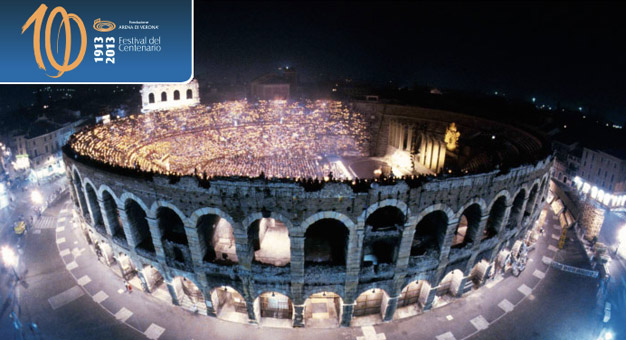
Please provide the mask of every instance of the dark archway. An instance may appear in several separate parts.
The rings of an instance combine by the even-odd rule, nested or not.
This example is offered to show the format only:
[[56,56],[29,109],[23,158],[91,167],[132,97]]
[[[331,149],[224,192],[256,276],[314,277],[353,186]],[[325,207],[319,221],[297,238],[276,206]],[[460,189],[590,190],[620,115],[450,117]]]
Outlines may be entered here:
[[502,225],[506,211],[506,196],[501,196],[493,203],[483,234],[482,239],[488,239],[494,237],[499,231]]
[[405,216],[399,208],[392,206],[388,206],[377,209],[366,220],[365,234],[363,242],[363,266],[381,263],[395,263],[404,226],[405,220]]
[[183,222],[180,216],[172,209],[165,207],[160,207],[157,211],[157,222],[162,238],[164,249],[166,253],[166,260],[173,260],[176,262],[170,264],[178,263],[183,264],[188,261],[182,248],[188,248],[188,242]]
[[507,228],[510,229],[516,228],[520,218],[522,213],[523,204],[524,206],[525,191],[523,188],[515,197],[513,204],[511,208],[511,211],[507,225]]
[[155,103],[155,97],[153,93],[150,93],[149,96],[149,103]]
[[82,183],[80,177],[76,171],[74,173],[74,183],[77,196],[77,198],[80,202],[79,207],[81,211],[82,214],[87,221],[91,223],[91,218],[89,214],[87,203],[83,190]]
[[304,250],[305,264],[310,265],[321,264],[325,264],[345,266],[349,234],[349,230],[343,223],[338,220],[332,219],[321,219],[309,226],[305,234],[305,245]]
[[123,229],[121,220],[117,206],[116,202],[112,196],[109,192],[105,190],[102,194],[102,198],[104,207],[104,215],[105,215],[112,233],[113,239],[124,244],[127,244],[126,236]]
[[189,88],[186,92],[186,99],[192,99],[193,95],[191,88],[190,90]]
[[161,95],[161,101],[163,102],[167,101],[167,94],[166,92],[162,92]]
[[150,253],[154,254],[155,250],[148,223],[146,219],[146,213],[138,203],[131,199],[125,201],[125,209],[128,219],[130,229],[135,237],[136,244],[136,248],[141,249]]
[[537,196],[538,190],[538,184],[535,184],[531,189],[528,200],[527,202],[525,211],[524,216],[530,216],[534,211],[535,204],[535,200]]
[[197,222],[197,226],[199,238],[199,242],[204,262],[218,262],[224,264],[231,264],[239,262],[236,252],[236,245],[232,227],[228,221],[217,215],[208,214],[200,217]]
[[456,228],[452,245],[453,248],[459,248],[473,242],[476,238],[480,223],[481,215],[481,207],[477,204],[472,204],[464,210],[460,220]]
[[419,223],[417,224],[411,250],[411,256],[419,256],[434,252],[436,257],[441,249],[446,232],[448,221],[447,215],[443,211],[439,210],[430,213],[423,217]]
[[88,203],[93,216],[93,225],[101,234],[106,234],[104,226],[103,218],[100,209],[95,191],[93,187],[90,183],[86,183],[85,187],[87,194]]
[[173,94],[173,99],[176,100],[180,100],[180,92],[177,90],[175,90]]

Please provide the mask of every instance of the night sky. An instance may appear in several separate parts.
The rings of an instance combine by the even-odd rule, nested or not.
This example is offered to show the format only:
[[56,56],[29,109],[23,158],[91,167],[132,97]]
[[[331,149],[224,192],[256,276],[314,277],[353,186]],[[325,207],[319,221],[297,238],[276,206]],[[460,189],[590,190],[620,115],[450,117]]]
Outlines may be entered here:
[[248,80],[284,65],[296,67],[302,81],[340,77],[379,82],[392,81],[399,86],[424,85],[489,93],[503,92],[510,96],[529,99],[534,96],[538,101],[553,105],[560,101],[563,105],[580,106],[622,121],[626,118],[626,83],[622,82],[626,69],[624,54],[626,41],[625,6],[615,3],[544,4],[540,3],[363,3],[359,2],[339,3],[326,2],[318,3],[253,3],[235,2],[221,3],[196,1],[196,74],[218,81]]

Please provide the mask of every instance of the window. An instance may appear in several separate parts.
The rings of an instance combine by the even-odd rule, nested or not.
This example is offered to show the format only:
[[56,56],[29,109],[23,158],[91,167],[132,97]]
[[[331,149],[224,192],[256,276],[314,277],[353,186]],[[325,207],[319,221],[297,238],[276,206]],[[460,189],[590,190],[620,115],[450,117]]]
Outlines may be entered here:
[[186,99],[192,99],[193,95],[191,88],[190,90],[189,88],[186,92]]
[[174,93],[174,100],[179,100],[180,98],[180,92],[177,90],[175,90]]
[[149,103],[154,103],[155,101],[154,95],[155,94],[151,93],[149,95]]
[[597,176],[600,176],[601,170],[601,168],[598,168]]
[[48,153],[48,145],[45,145],[45,152]]
[[166,92],[162,92],[161,95],[161,100],[162,102],[167,101],[167,94]]

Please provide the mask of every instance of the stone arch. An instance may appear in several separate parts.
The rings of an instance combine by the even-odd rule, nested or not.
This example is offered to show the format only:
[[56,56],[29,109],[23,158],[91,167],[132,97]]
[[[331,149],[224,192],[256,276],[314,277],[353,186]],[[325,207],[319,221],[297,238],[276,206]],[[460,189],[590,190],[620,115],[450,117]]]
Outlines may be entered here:
[[482,214],[486,206],[484,200],[480,199],[473,199],[460,209],[457,215],[455,216],[458,223],[455,230],[452,244],[452,248],[461,247],[474,242],[477,238],[477,234],[480,228],[480,225]]
[[[343,300],[340,295],[332,291],[322,289],[309,295],[304,302],[304,322],[306,327],[321,328],[337,327],[340,326],[343,307]],[[317,313],[317,317],[313,315]]]
[[[374,205],[370,208],[377,208],[367,215],[365,222],[365,230],[362,248],[362,257],[364,266],[372,265],[376,266],[380,263],[394,263],[396,262],[403,230],[407,219],[405,214],[399,207],[392,205],[394,200],[387,200],[386,204],[380,206]],[[405,211],[407,210],[405,205]]]
[[522,218],[524,205],[526,198],[526,189],[527,188],[523,187],[519,189],[514,197],[511,208],[511,212],[510,212],[508,221],[507,226],[508,229],[514,229]]
[[525,209],[524,216],[531,216],[534,211],[536,198],[538,197],[539,192],[539,187],[540,183],[537,179],[532,186],[530,191]]
[[167,94],[164,90],[162,93],[161,91],[161,102],[166,102],[167,100]]
[[179,305],[184,308],[192,311],[196,310],[200,313],[206,315],[207,313],[207,308],[204,295],[197,281],[184,275],[179,275],[171,279],[171,284],[174,290]]
[[304,258],[305,264],[321,264],[323,263],[343,266],[347,265],[348,248],[350,236],[350,231],[346,225],[339,219],[327,218],[316,219],[315,222],[306,226],[304,238]]
[[193,91],[191,89],[187,89],[189,90],[186,90],[186,99],[192,99],[193,97]]
[[149,93],[148,97],[148,101],[150,104],[155,103],[155,98],[154,93]]
[[387,199],[375,203],[370,206],[359,216],[358,220],[359,224],[364,224],[371,215],[378,210],[385,207],[394,207],[398,209],[404,216],[405,222],[408,221],[408,217],[411,216],[410,210],[405,202],[399,200],[393,199]]
[[173,93],[173,100],[180,100],[180,92],[179,90],[175,90]]
[[276,218],[281,214],[273,214],[269,212],[257,212],[247,217],[244,221],[244,227],[247,231],[248,246],[250,250],[254,252],[252,255],[252,259],[257,262],[265,264],[269,264],[282,267],[288,265],[291,261],[291,244],[288,225],[292,225],[288,220],[284,221]]
[[184,213],[175,205],[167,201],[158,200],[153,203],[150,209],[150,213],[149,217],[154,218],[158,217],[157,216],[157,211],[161,208],[167,208],[171,210],[176,213],[183,223],[184,225],[184,223],[187,219]]
[[218,319],[226,320],[235,322],[248,323],[248,317],[247,304],[242,294],[234,288],[230,286],[221,286],[219,287],[215,287],[209,292],[214,311]]
[[493,200],[491,201],[486,209],[486,211],[490,211],[492,209],[493,205],[496,201],[498,199],[502,196],[506,197],[505,198],[505,202],[507,206],[512,204],[512,197],[509,191],[505,189],[500,191],[495,195]]
[[355,301],[353,311],[353,318],[356,318],[365,316],[376,315],[380,316],[380,322],[383,319],[387,303],[389,299],[389,295],[385,289],[381,288],[369,288],[359,292]]
[[91,216],[91,220],[94,227],[102,234],[106,234],[104,227],[104,222],[98,199],[95,188],[89,179],[86,179],[83,185],[86,194],[87,200],[88,205]]
[[397,303],[397,307],[402,317],[406,317],[418,314],[423,311],[423,308],[426,304],[431,288],[431,284],[425,278],[420,280],[413,280],[407,283],[402,288]]
[[91,217],[89,216],[89,212],[85,195],[83,189],[83,182],[79,171],[78,171],[74,165],[72,170],[73,176],[74,188],[78,202],[78,206],[84,218],[91,222]]
[[235,223],[231,216],[223,211],[217,208],[211,207],[204,207],[194,211],[189,217],[187,225],[192,226],[192,227],[196,226],[199,218],[204,215],[216,215],[225,220],[233,226],[235,225]]
[[455,216],[451,209],[445,205],[441,204],[436,204],[423,210],[418,216],[417,223],[415,227],[415,231],[411,249],[411,256],[415,256],[428,255],[437,258],[443,247],[445,236],[447,232],[447,226],[454,221]]
[[462,293],[462,286],[464,274],[460,269],[454,269],[442,277],[438,285],[437,290],[437,295],[442,296],[447,294],[451,295],[455,297]]
[[186,225],[196,229],[201,254],[204,262],[215,262],[223,264],[233,264],[238,262],[238,257],[236,251],[236,245],[233,227],[229,220],[233,220],[230,217],[219,209],[206,207],[195,211],[187,221]]
[[180,211],[171,204],[167,202],[158,201],[153,204],[154,213],[156,217],[156,221],[161,235],[161,240],[168,264],[179,267],[186,264],[191,265],[191,257],[188,239],[186,232],[184,221],[186,220],[185,216],[180,214]]
[[112,234],[113,240],[117,242],[121,242],[124,246],[128,244],[125,232],[122,225],[123,225],[122,219],[119,212],[119,200],[108,186],[102,185],[99,190],[99,195],[101,199],[104,210],[103,215],[107,223]]
[[489,207],[489,215],[483,234],[482,238],[483,240],[491,238],[498,234],[504,224],[507,206],[507,202],[510,201],[510,198],[503,194],[495,197]]
[[301,224],[301,228],[303,232],[306,232],[309,227],[316,222],[323,219],[334,219],[339,221],[343,223],[348,230],[353,231],[356,227],[356,225],[350,218],[343,214],[335,212],[329,211],[323,211],[314,214],[305,219]]
[[124,204],[124,209],[126,213],[128,222],[128,228],[133,235],[135,242],[134,246],[136,250],[140,249],[150,254],[154,255],[155,249],[149,225],[147,219],[147,214],[149,211],[144,203],[137,197],[132,194],[124,193],[120,199]]
[[291,322],[294,312],[292,300],[286,292],[272,291],[264,291],[257,296],[254,301],[254,305],[255,313],[261,325],[263,324],[265,318],[280,319],[285,320],[284,326],[291,327]]

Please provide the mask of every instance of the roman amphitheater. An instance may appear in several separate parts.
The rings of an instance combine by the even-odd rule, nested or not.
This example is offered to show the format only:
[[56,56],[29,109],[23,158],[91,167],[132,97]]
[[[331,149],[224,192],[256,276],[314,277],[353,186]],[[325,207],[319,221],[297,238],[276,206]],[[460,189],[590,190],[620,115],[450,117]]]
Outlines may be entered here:
[[77,220],[95,251],[111,269],[148,294],[191,311],[234,322],[251,323],[272,327],[341,327],[388,321],[424,313],[472,292],[522,258],[531,229],[545,200],[552,158],[542,137],[517,127],[458,113],[371,102],[306,101],[302,102],[233,102],[199,105],[197,85],[145,86],[142,91],[145,113],[86,128],[76,133],[64,148],[64,158]]

